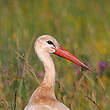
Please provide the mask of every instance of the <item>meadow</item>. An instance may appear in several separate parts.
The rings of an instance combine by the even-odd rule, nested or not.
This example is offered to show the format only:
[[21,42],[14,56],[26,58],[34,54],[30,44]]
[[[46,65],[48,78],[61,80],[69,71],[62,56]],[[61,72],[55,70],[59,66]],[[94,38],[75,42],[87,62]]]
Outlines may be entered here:
[[56,71],[56,84],[55,89],[56,97],[67,106],[72,110],[110,110],[110,0],[0,0],[0,110],[21,110],[25,107],[29,100],[29,99],[33,92],[43,80],[44,72],[43,66],[36,55],[34,51],[34,43],[37,38],[41,35],[48,34],[54,36],[58,40],[61,45],[72,53],[92,68],[94,72],[91,72],[84,70],[72,63],[62,58],[52,55],[52,57],[55,63]]

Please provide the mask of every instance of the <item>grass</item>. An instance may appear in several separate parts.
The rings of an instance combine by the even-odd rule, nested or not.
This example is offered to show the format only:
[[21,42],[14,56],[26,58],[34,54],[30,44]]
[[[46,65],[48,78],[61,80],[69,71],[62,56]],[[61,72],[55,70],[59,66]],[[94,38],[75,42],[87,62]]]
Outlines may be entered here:
[[84,62],[89,65],[93,68],[94,72],[89,72],[82,70],[81,74],[81,70],[72,63],[64,59],[54,56],[52,56],[54,60],[56,68],[56,88],[55,90],[57,98],[66,105],[72,110],[109,110],[110,106],[110,58],[110,25],[109,27],[110,21],[110,0],[101,1],[103,0],[82,0],[67,0],[69,1],[61,0],[46,0],[42,1],[36,0],[0,0],[0,110],[22,110],[27,104],[32,93],[42,80],[44,75],[43,66],[35,54],[33,47],[36,38],[44,34],[48,34],[53,36],[67,49],[72,53],[79,58]]

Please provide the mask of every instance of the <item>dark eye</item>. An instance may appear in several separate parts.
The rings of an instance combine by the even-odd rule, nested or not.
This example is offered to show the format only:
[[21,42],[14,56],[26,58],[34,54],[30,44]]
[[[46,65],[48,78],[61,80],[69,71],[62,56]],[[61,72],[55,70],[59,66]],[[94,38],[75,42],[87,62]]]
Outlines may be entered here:
[[47,43],[53,45],[53,42],[49,40],[48,39]]
[[55,47],[54,43],[52,41],[48,40],[47,43],[54,46]]

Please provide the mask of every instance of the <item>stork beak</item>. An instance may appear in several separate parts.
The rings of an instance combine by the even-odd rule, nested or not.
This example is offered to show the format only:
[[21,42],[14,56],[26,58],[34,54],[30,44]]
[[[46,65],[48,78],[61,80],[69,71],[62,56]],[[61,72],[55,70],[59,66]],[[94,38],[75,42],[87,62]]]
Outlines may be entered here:
[[67,59],[72,62],[78,65],[79,66],[80,66],[90,71],[92,71],[90,68],[83,63],[77,58],[69,52],[62,47],[60,46],[54,49],[56,50],[54,54],[58,55],[66,59]]

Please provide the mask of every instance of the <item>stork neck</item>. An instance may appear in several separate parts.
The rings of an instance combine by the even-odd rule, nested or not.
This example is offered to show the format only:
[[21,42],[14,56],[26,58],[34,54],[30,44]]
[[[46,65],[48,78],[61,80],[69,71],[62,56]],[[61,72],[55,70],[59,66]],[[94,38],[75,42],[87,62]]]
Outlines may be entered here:
[[45,72],[44,80],[43,80],[42,84],[48,87],[52,87],[50,86],[54,87],[55,83],[55,69],[54,64],[52,58],[51,58],[49,53],[42,53],[41,57],[40,55],[41,58],[40,58],[44,66]]

